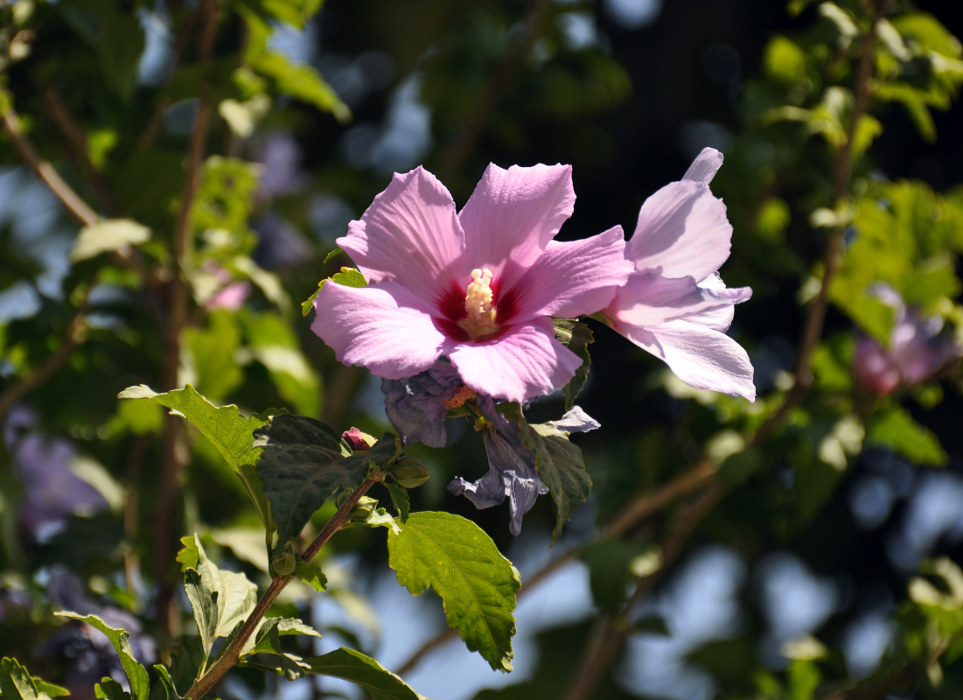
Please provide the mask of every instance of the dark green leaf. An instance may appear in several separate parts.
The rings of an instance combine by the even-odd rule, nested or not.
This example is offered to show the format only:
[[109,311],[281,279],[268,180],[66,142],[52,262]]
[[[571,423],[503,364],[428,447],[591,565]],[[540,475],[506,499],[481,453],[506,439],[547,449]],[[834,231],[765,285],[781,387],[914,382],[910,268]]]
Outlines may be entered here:
[[581,450],[569,440],[569,434],[549,423],[530,425],[522,419],[519,424],[522,443],[534,453],[539,476],[548,488],[557,508],[556,524],[553,530],[553,540],[560,535],[565,524],[571,517],[578,505],[586,500],[592,491],[592,480],[586,470]]
[[31,677],[26,668],[15,659],[4,657],[0,662],[0,696],[12,700],[44,700],[48,698],[69,695],[69,691],[59,686]]
[[112,628],[96,615],[88,615],[84,616],[68,611],[58,611],[56,615],[81,621],[105,634],[119,655],[121,664],[130,684],[132,697],[136,700],[147,700],[149,693],[149,678],[147,670],[135,659],[129,641],[129,634],[126,630]]
[[469,650],[478,651],[495,670],[509,671],[512,667],[511,638],[515,633],[514,611],[520,579],[513,565],[501,555],[489,536],[475,524],[459,516],[440,512],[411,513],[406,523],[395,522],[388,535],[389,564],[397,573],[398,580],[413,595],[419,595],[430,586],[443,600],[448,624],[459,631]]
[[573,319],[554,319],[555,337],[564,345],[581,359],[582,363],[576,372],[573,378],[563,389],[563,393],[565,400],[565,410],[571,409],[574,405],[577,397],[588,377],[591,361],[588,347],[594,340],[594,336],[590,328],[585,324]]
[[407,490],[395,484],[386,482],[382,482],[383,486],[388,490],[389,495],[402,523],[406,521],[410,512],[410,501]]
[[413,690],[398,676],[386,670],[373,659],[355,650],[345,648],[341,648],[322,656],[305,659],[305,663],[309,665],[312,673],[332,676],[353,682],[364,688],[367,693],[376,700],[424,700],[424,698]]
[[95,697],[105,700],[130,700],[131,696],[118,682],[109,677],[105,677],[94,687]]
[[340,489],[353,489],[360,485],[372,466],[386,463],[395,457],[400,447],[395,438],[383,438],[368,451],[345,457],[346,452],[350,453],[337,433],[320,421],[300,416],[281,415],[273,418],[271,422],[257,430],[255,446],[263,448],[257,471],[262,481],[265,497],[269,499],[278,533],[278,546],[282,546],[298,535],[313,513],[323,505],[324,501]]
[[882,445],[891,449],[915,463],[939,466],[946,463],[947,455],[936,436],[926,428],[918,423],[901,407],[896,406],[876,413],[869,424],[866,440],[867,444]]
[[166,666],[159,664],[154,664],[152,668],[154,669],[157,679],[151,689],[150,696],[150,700],[179,700],[180,696],[177,692],[170,674]]

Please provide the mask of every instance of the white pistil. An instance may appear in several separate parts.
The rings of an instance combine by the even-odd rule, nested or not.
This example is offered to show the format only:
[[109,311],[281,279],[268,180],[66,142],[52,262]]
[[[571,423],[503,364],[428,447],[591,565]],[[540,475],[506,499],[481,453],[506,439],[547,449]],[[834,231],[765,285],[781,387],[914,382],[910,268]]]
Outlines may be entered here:
[[468,286],[465,301],[465,307],[466,317],[463,322],[464,327],[472,338],[477,338],[493,334],[499,329],[495,322],[496,310],[493,306],[493,292],[491,287],[492,273],[488,268],[472,270],[471,274],[472,280]]

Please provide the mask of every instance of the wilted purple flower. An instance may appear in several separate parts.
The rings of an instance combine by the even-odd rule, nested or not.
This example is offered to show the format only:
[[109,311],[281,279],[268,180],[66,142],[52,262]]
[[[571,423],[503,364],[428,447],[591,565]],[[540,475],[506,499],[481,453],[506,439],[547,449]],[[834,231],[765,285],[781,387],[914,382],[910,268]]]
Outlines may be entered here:
[[745,350],[725,334],[733,318],[733,305],[750,299],[751,289],[747,287],[727,289],[717,271],[729,256],[732,232],[723,202],[712,194],[708,185],[722,164],[722,153],[707,147],[701,152],[680,181],[668,184],[646,200],[641,208],[635,232],[626,245],[626,255],[636,270],[602,314],[614,329],[642,348],[665,361],[678,377],[693,387],[738,395],[754,400],[753,369]]
[[399,173],[338,242],[358,266],[370,286],[359,288],[327,282],[316,297],[313,330],[330,345],[342,363],[365,366],[374,374],[390,381],[410,378],[431,368],[442,355],[448,358],[464,384],[482,395],[520,402],[559,388],[571,379],[582,360],[556,340],[551,316],[573,317],[596,312],[608,304],[631,270],[623,255],[625,245],[619,227],[584,240],[561,243],[553,240],[563,222],[572,214],[574,199],[570,165],[499,168],[491,164],[464,208],[458,213],[451,195],[435,177],[421,167],[403,175]]
[[[521,443],[518,424],[493,410],[485,413],[490,422],[484,431],[483,437],[489,464],[489,471],[476,482],[468,482],[460,476],[448,484],[448,491],[455,495],[464,495],[479,509],[491,507],[509,499],[511,520],[509,529],[515,537],[520,534],[523,516],[534,504],[538,496],[547,493],[548,489],[539,478],[535,463],[535,454]],[[584,432],[598,428],[599,424],[578,407],[574,407],[559,420],[551,423],[557,428],[566,432]]]
[[455,397],[465,387],[457,371],[449,362],[442,359],[423,372],[408,378],[382,380],[382,390],[385,396],[385,409],[390,422],[397,429],[404,443],[421,442],[432,447],[444,447],[447,440],[444,421]]
[[62,531],[70,517],[74,515],[89,516],[106,509],[108,504],[99,492],[72,472],[69,465],[76,456],[75,447],[67,439],[42,435],[36,429],[37,420],[30,410],[22,407],[14,407],[4,424],[4,440],[11,454],[14,472],[23,485],[24,492],[20,502],[18,522],[26,538],[32,542],[44,542]]
[[857,344],[853,366],[856,380],[863,389],[882,396],[887,395],[898,387],[907,387],[920,383],[935,374],[949,362],[961,356],[963,348],[953,340],[940,336],[943,320],[938,317],[922,318],[914,309],[907,309],[900,294],[887,285],[876,285],[872,291],[875,296],[894,309],[896,318],[888,347],[884,348],[874,340],[867,337],[861,338]]

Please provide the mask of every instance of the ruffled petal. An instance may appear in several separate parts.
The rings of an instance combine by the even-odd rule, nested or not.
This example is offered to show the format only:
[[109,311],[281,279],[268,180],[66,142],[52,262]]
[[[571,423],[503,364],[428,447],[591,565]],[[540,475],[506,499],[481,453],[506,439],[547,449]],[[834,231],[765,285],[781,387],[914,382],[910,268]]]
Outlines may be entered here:
[[361,288],[349,287],[328,281],[320,290],[315,301],[316,316],[310,328],[335,351],[338,360],[344,364],[364,366],[377,376],[389,379],[399,379],[412,376],[427,369],[438,359],[445,337],[438,331],[429,315],[417,309],[400,306],[395,296],[383,289],[372,286]]
[[746,352],[739,344],[725,334],[685,320],[676,320],[649,328],[614,324],[616,330],[647,351],[664,360],[673,372],[686,383],[696,388],[743,396],[751,401],[755,399],[755,387],[753,381],[753,369]]
[[[451,267],[462,255],[464,247],[464,233],[458,220],[454,202],[449,192],[436,177],[420,167],[405,174],[396,174],[387,188],[376,197],[360,219],[350,222],[347,235],[336,240],[338,245],[351,257],[369,282],[395,280],[425,298],[435,298],[440,291],[448,288],[452,279]],[[463,275],[458,271],[459,283],[464,284]]]
[[444,351],[458,370],[466,385],[478,392],[492,397],[521,402],[553,391],[564,386],[574,375],[582,360],[555,339],[553,324],[550,318],[542,318],[509,329],[496,339],[481,343],[449,343]]
[[506,170],[491,163],[458,217],[466,234],[466,257],[476,267],[488,267],[498,276],[506,262],[511,261],[524,268],[536,260],[573,212],[575,198],[570,165],[540,165],[529,167],[513,166]]
[[617,288],[624,284],[633,270],[633,266],[624,256],[624,239],[621,227],[616,227],[586,239],[570,242],[551,241],[543,254],[512,285],[512,280],[506,278],[504,284],[509,285],[517,307],[516,317],[522,320],[538,316],[574,317],[594,313],[606,307],[614,297]]
[[714,196],[705,184],[690,179],[666,185],[646,200],[641,209],[636,229],[626,248],[626,256],[634,262],[638,271],[658,269],[663,276],[672,278],[687,277],[702,279],[716,272],[730,255],[732,228],[726,216],[726,208],[722,201]]

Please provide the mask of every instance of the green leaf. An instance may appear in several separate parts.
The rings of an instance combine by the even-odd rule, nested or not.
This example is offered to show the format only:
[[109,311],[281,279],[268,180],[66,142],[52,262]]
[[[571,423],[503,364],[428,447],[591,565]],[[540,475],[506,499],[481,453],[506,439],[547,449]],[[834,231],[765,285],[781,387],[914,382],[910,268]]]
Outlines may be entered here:
[[323,111],[332,113],[339,122],[347,122],[351,116],[350,110],[324,80],[318,71],[311,66],[294,64],[284,55],[268,49],[268,39],[272,31],[269,25],[259,18],[250,13],[245,13],[249,32],[248,45],[245,58],[247,65],[256,73],[273,81],[277,90],[281,93],[312,105]]
[[406,489],[401,487],[396,484],[385,482],[381,484],[387,489],[392,502],[399,515],[401,522],[405,522],[409,516],[410,512],[410,499]]
[[69,690],[30,676],[26,668],[13,658],[5,657],[0,660],[0,696],[10,700],[48,700],[49,698],[69,695]]
[[592,480],[586,470],[581,450],[569,440],[569,434],[559,429],[550,423],[530,425],[522,418],[519,422],[522,445],[533,451],[539,476],[548,488],[557,508],[556,522],[553,531],[553,539],[557,539],[566,523],[571,517],[577,507],[589,497],[592,487]]
[[184,572],[186,594],[192,606],[205,657],[210,657],[214,639],[228,637],[239,624],[243,622],[254,609],[257,598],[257,586],[240,573],[222,571],[208,559],[198,538],[195,534],[187,546],[189,554],[184,557],[178,556],[178,560],[191,559],[196,555],[196,566],[188,569]]
[[594,336],[590,328],[585,324],[573,319],[554,319],[555,336],[558,340],[581,359],[582,363],[575,373],[574,378],[562,389],[565,401],[565,410],[571,409],[574,405],[577,397],[588,377],[591,361],[588,347],[594,340]]
[[257,430],[255,445],[263,448],[257,471],[263,483],[264,495],[270,502],[278,534],[277,546],[282,546],[299,534],[314,512],[339,489],[353,489],[360,485],[371,468],[391,461],[401,449],[396,438],[383,438],[369,451],[347,456],[350,452],[336,432],[322,422],[302,416],[279,415]]
[[119,655],[121,664],[130,684],[131,696],[136,700],[147,700],[149,693],[149,678],[147,670],[135,659],[129,641],[129,634],[126,630],[113,628],[107,625],[102,619],[95,615],[81,615],[67,611],[57,611],[55,615],[81,621],[105,634]]
[[[323,280],[318,284],[318,289],[306,300],[302,304],[302,312],[303,316],[307,316],[312,309],[315,301],[320,291],[326,282],[330,280],[343,285],[353,287],[359,288],[367,286],[367,282],[362,275],[357,269],[348,267],[341,267],[340,271],[330,277]],[[329,254],[325,261],[337,253],[341,252],[339,248]]]
[[494,669],[508,672],[512,667],[511,638],[515,632],[514,612],[520,580],[517,570],[501,555],[489,536],[472,522],[456,515],[439,512],[411,513],[406,523],[396,523],[388,532],[389,566],[396,571],[399,583],[407,588],[412,595],[421,595],[429,586],[442,598],[448,624],[459,632],[469,650],[478,651]]
[[241,652],[241,656],[246,656],[254,654],[266,654],[283,655],[288,654],[281,648],[280,637],[298,635],[309,636],[321,639],[322,635],[312,627],[295,618],[269,617],[261,620],[255,632],[248,640]]
[[167,667],[161,664],[154,664],[152,668],[155,672],[157,679],[151,689],[150,696],[150,700],[179,700],[179,696]]
[[171,409],[172,414],[182,416],[207,438],[241,479],[268,533],[273,532],[273,523],[267,501],[263,493],[260,481],[255,468],[261,450],[253,445],[253,431],[266,424],[267,420],[254,416],[244,418],[235,405],[217,407],[195,391],[191,385],[159,395],[144,384],[127,388],[117,396],[122,399],[144,399]]
[[150,229],[134,221],[127,219],[112,219],[101,221],[92,225],[83,227],[80,231],[69,256],[72,263],[92,258],[102,253],[119,250],[124,250],[133,245],[143,244],[150,239]]
[[373,659],[355,650],[345,648],[341,648],[322,656],[309,658],[304,660],[310,667],[312,673],[336,677],[353,682],[360,686],[375,700],[425,700],[422,696],[409,687],[401,678],[385,669]]
[[131,696],[118,682],[109,677],[105,677],[98,683],[94,685],[95,697],[104,700],[130,700]]
[[326,577],[320,568],[313,564],[299,559],[294,570],[294,576],[320,593],[326,591],[327,581]]
[[888,447],[915,463],[936,466],[944,465],[948,459],[946,453],[936,436],[926,428],[918,423],[902,408],[897,406],[874,413],[868,427],[866,443]]

